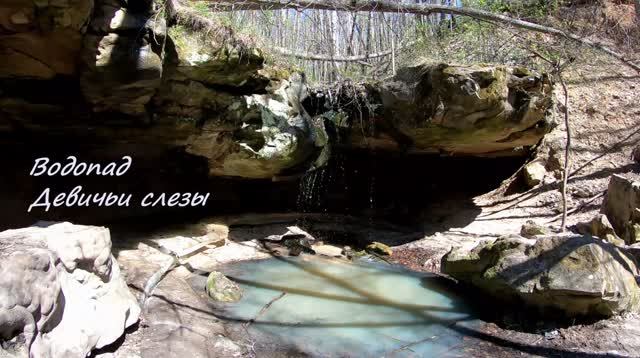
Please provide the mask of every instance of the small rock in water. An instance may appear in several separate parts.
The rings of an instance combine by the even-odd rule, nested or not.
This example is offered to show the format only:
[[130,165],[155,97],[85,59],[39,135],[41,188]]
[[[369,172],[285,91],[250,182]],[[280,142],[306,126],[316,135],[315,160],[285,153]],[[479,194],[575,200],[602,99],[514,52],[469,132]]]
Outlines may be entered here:
[[384,244],[378,242],[374,242],[368,245],[367,244],[365,251],[372,254],[376,254],[385,256],[389,256],[393,254],[393,253],[392,249],[388,246]]
[[313,250],[318,254],[331,257],[341,257],[343,254],[344,250],[342,250],[338,247],[330,245],[313,245]]
[[221,273],[214,271],[209,274],[206,285],[206,293],[214,300],[220,302],[238,302],[242,297],[242,290],[239,285],[229,279]]
[[355,258],[356,258],[365,254],[363,250],[359,252],[353,249],[349,246],[345,246],[341,252],[347,259],[352,260]]
[[288,235],[287,237],[283,237],[282,241],[283,245],[289,249],[289,254],[292,256],[298,256],[302,253],[315,254],[316,252],[314,251],[310,242],[306,237],[299,235]]
[[552,340],[558,337],[559,336],[559,332],[558,330],[555,330],[551,331],[545,332],[544,337],[545,335],[545,339],[550,340]]

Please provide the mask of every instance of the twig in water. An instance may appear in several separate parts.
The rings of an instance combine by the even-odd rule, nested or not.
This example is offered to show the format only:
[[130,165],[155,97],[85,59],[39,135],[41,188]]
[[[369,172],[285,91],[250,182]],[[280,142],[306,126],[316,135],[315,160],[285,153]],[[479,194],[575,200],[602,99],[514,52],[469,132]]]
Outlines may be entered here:
[[413,346],[429,341],[434,340],[438,338],[437,336],[432,336],[420,340],[408,343],[392,351],[391,354],[392,355],[398,352],[409,349],[409,347]]
[[245,329],[249,327],[249,325],[256,321],[259,317],[267,311],[274,303],[282,298],[286,295],[286,292],[282,292],[280,295],[274,298],[266,304],[263,307],[254,318],[251,319],[244,324]]

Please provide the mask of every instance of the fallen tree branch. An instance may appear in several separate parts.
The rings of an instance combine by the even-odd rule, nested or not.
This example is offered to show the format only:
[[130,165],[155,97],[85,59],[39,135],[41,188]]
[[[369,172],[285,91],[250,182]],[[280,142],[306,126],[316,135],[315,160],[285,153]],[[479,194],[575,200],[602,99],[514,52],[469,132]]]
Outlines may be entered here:
[[178,266],[179,262],[178,257],[172,255],[170,260],[155,273],[151,276],[145,285],[142,296],[140,300],[140,303],[143,308],[145,307],[147,299],[150,297],[157,286],[159,284],[169,271]]
[[[389,56],[393,54],[393,50],[389,50],[366,55],[349,56],[343,57],[337,56],[337,57],[324,54],[316,54],[304,52],[296,52],[280,47],[269,47],[275,52],[281,55],[306,60],[324,61],[345,62],[358,62]],[[415,44],[415,41],[409,43],[404,46],[395,49],[396,52],[400,51]],[[371,65],[365,62],[365,65]]]
[[[602,192],[584,202],[572,209],[567,211],[565,215],[570,215],[581,210],[585,207],[597,200],[605,195],[605,192]],[[549,220],[548,223],[552,223],[560,219],[564,216],[564,213],[562,213],[558,215]]]
[[401,346],[400,347],[393,350],[390,355],[393,356],[397,353],[404,350],[410,350],[409,348],[413,346],[421,344],[429,341],[433,341],[437,339],[439,337],[434,335],[433,336],[427,337],[416,341],[410,342]]
[[[182,265],[181,260],[188,258],[208,248],[208,246],[221,240],[217,235],[213,234],[213,237],[207,240],[194,245],[180,252],[176,252],[167,248],[161,246],[157,247],[158,250],[172,257],[171,259],[148,279],[147,283],[145,284],[140,302],[142,307],[144,308],[147,300],[152,295],[154,290],[166,275],[170,271],[179,266]],[[190,271],[194,273],[198,273],[188,263],[184,265]]]
[[257,9],[266,10],[291,9],[302,11],[310,9],[325,10],[360,11],[404,13],[408,13],[427,16],[435,13],[464,16],[494,23],[504,23],[519,28],[541,33],[552,35],[556,37],[567,39],[581,45],[584,45],[597,50],[615,58],[629,67],[640,73],[640,65],[636,64],[624,55],[613,50],[600,42],[587,39],[563,30],[526,21],[487,11],[464,7],[430,4],[410,4],[387,1],[343,0],[246,0],[242,1],[212,0],[203,0],[211,2],[211,11],[248,10],[253,10]]

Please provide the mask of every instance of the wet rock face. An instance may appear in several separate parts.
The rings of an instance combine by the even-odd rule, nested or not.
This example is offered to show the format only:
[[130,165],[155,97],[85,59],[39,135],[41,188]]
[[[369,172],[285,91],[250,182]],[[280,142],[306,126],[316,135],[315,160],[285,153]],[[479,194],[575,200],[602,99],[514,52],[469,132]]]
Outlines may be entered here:
[[559,311],[568,317],[581,316],[610,316],[626,312],[636,311],[640,306],[640,289],[634,279],[638,272],[635,263],[615,246],[590,237],[569,235],[565,236],[548,236],[533,240],[516,237],[499,238],[494,242],[481,243],[471,250],[454,249],[442,258],[442,271],[447,274],[465,283],[475,286],[479,289],[501,300],[513,302],[523,302],[531,307],[550,312]]
[[208,158],[210,174],[218,176],[228,176],[250,178],[271,178],[307,161],[321,148],[322,144],[316,146],[316,138],[322,134],[311,124],[311,118],[299,105],[298,97],[290,91],[294,88],[307,88],[300,76],[287,80],[279,81],[269,93],[234,97],[230,98],[231,103],[224,109],[228,112],[212,117],[205,117],[202,121],[202,130],[194,133],[186,140],[186,149],[188,153]]
[[106,0],[97,2],[95,11],[87,33],[84,37],[81,58],[80,83],[84,96],[95,112],[112,111],[136,116],[145,115],[145,108],[160,85],[162,74],[166,27],[164,18],[156,13],[151,5],[147,6],[123,7],[116,2]]
[[82,37],[85,32],[93,7],[93,0],[44,1],[30,0],[7,0],[0,5],[0,68],[0,78],[13,77],[23,77],[49,79],[57,75],[71,75],[76,73],[76,65],[82,42]]
[[114,342],[123,334],[125,329],[137,322],[141,310],[120,273],[118,263],[112,255],[109,229],[60,223],[47,226],[11,230],[0,233],[0,338],[8,340],[19,334],[23,334],[26,347],[21,348],[22,353],[28,352],[33,357],[85,357],[94,349],[101,348]]

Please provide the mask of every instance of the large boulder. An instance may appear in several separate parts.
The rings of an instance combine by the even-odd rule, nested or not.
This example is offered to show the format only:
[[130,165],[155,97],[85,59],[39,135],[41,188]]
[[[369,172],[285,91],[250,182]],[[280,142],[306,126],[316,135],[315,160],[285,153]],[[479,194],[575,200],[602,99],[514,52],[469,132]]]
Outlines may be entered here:
[[471,250],[460,248],[451,250],[442,260],[442,272],[456,279],[474,286],[498,299],[510,302],[521,302],[544,311],[554,313],[560,311],[568,317],[583,316],[610,316],[626,312],[636,311],[640,304],[640,289],[636,281],[637,270],[635,262],[613,245],[588,236],[565,235],[561,236],[547,236],[535,240],[514,236],[481,243]]
[[109,230],[103,227],[81,226],[64,223],[42,225],[0,233],[0,339],[16,341],[16,335],[23,334],[25,345],[21,347],[16,345],[17,354],[29,352],[31,357],[86,357],[92,350],[104,347],[116,341],[123,334],[125,329],[138,321],[140,309],[136,299],[127,286],[122,276],[117,262],[111,253],[111,243]]
[[[309,98],[304,76],[263,66],[260,51],[230,42],[224,45],[202,46],[202,39],[174,30],[172,44],[167,51],[167,65],[162,86],[153,101],[160,121],[173,120],[183,128],[191,126],[194,133],[182,142],[189,153],[207,158],[211,175],[253,178],[287,177],[324,165],[330,154],[330,141],[335,139],[338,146],[390,149],[404,149],[414,153],[443,152],[464,155],[520,155],[526,153],[519,149],[537,144],[551,127],[547,113],[551,104],[551,84],[546,76],[521,69],[508,67],[425,65],[405,69],[394,79],[329,93],[315,92]],[[329,138],[336,128],[340,132],[337,138]]]
[[602,211],[608,218],[619,237],[629,244],[633,244],[640,241],[640,182],[635,182],[618,175],[613,175],[610,180],[606,195],[602,207]]

